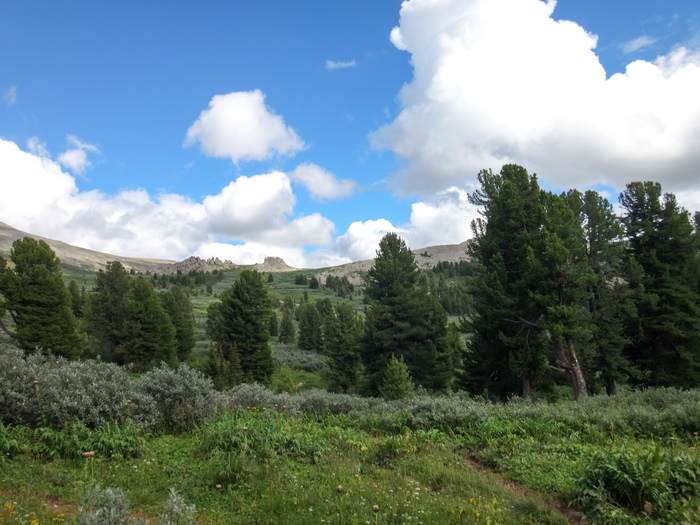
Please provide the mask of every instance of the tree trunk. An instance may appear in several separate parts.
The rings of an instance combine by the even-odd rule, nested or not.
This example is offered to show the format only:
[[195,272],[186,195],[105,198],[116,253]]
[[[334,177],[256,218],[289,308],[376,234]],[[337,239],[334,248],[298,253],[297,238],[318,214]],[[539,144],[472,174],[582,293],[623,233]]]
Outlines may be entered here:
[[531,387],[529,374],[529,370],[527,366],[521,367],[521,374],[520,372],[521,378],[522,390],[523,398],[529,399],[531,395]]
[[585,380],[582,373],[573,342],[569,339],[567,339],[568,356],[561,339],[556,339],[555,344],[557,355],[556,364],[559,370],[564,372],[568,375],[572,385],[575,400],[587,396],[587,390]]
[[16,333],[7,328],[5,324],[0,319],[0,329],[1,329],[8,335],[14,339],[18,339],[18,337]]
[[613,396],[617,394],[616,383],[617,382],[613,379],[606,383],[606,392],[608,396]]
[[587,386],[582,372],[573,341],[571,339],[567,339],[567,344],[571,360],[572,374],[572,384],[577,384],[574,388],[575,399],[579,399],[581,397],[587,397]]

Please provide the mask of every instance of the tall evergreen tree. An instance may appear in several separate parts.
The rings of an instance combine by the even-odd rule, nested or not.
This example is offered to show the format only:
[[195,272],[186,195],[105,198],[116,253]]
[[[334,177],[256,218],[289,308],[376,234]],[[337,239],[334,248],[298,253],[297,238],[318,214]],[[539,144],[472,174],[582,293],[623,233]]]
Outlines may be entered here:
[[594,361],[591,365],[596,374],[592,380],[599,376],[608,395],[616,394],[618,383],[626,380],[629,375],[634,372],[634,368],[625,355],[630,342],[625,332],[625,325],[636,316],[636,310],[628,284],[627,267],[625,263],[622,225],[608,200],[592,190],[588,190],[580,199],[580,220],[584,228],[588,253],[588,260],[595,277],[589,288],[590,296],[588,304],[592,323],[592,343],[595,349]]
[[279,328],[279,342],[287,344],[295,344],[297,339],[297,334],[293,319],[294,315],[292,309],[283,307],[282,312],[282,319]]
[[633,342],[630,353],[631,360],[647,372],[646,384],[663,386],[696,387],[700,379],[700,293],[697,266],[697,244],[689,212],[679,207],[673,194],[662,194],[660,184],[648,181],[630,183],[620,197],[620,203],[625,212],[622,217],[626,232],[630,255],[639,266],[640,271],[631,278],[630,285],[637,293],[638,319],[632,324],[631,337]]
[[269,318],[272,313],[267,288],[261,276],[257,271],[245,270],[230,288],[222,293],[220,303],[211,303],[208,312],[207,325],[212,339],[224,349],[224,354],[229,361],[231,357],[231,352],[237,352],[242,372],[246,381],[257,381],[265,384],[269,383],[274,366],[268,341],[269,337]]
[[4,259],[0,258],[0,310],[8,310],[15,324],[15,332],[10,330],[0,321],[0,328],[15,338],[25,350],[40,349],[53,352],[68,358],[78,358],[82,352],[77,329],[78,323],[71,309],[71,296],[63,281],[60,261],[46,242],[26,237],[14,241],[10,253],[10,259],[14,264],[14,268],[8,268]]
[[176,331],[167,313],[163,307],[152,284],[140,275],[130,282],[130,287],[126,302],[126,314],[123,327],[123,340],[117,350],[123,362],[135,364],[142,369],[155,365],[162,361],[173,366],[177,359],[177,348]]
[[437,373],[438,365],[448,350],[444,345],[446,331],[447,315],[437,300],[428,294],[426,283],[420,280],[420,272],[417,267],[413,253],[396,233],[389,233],[381,239],[373,267],[368,272],[365,292],[370,304],[366,310],[365,332],[362,353],[365,368],[366,390],[368,394],[376,395],[382,383],[385,370],[392,356],[402,357],[416,383],[426,388],[437,390],[446,388],[446,379]]
[[298,345],[301,349],[319,352],[323,351],[322,317],[314,303],[306,302],[299,306],[297,315],[299,324]]
[[129,290],[130,277],[120,262],[113,261],[107,263],[104,270],[100,269],[95,278],[95,288],[88,301],[86,316],[86,323],[88,334],[96,340],[101,356],[109,360],[118,359],[117,349],[124,340],[124,322],[126,318],[126,303]]
[[176,331],[177,351],[177,356],[180,361],[185,361],[190,352],[195,345],[194,320],[192,303],[189,296],[178,283],[168,290],[160,294],[161,303],[168,315]]
[[529,395],[532,383],[544,374],[548,367],[548,337],[540,322],[546,310],[545,305],[535,300],[529,291],[538,290],[545,270],[538,256],[544,249],[544,231],[545,209],[536,175],[529,175],[525,169],[516,165],[505,165],[498,175],[489,170],[480,172],[478,176],[481,188],[469,196],[469,201],[480,208],[481,217],[472,223],[473,237],[468,246],[468,252],[475,262],[472,290],[474,301],[474,313],[463,327],[470,333],[469,352],[467,358],[466,384],[469,389],[479,393],[487,391],[503,396],[514,394]]
[[332,360],[328,372],[328,378],[335,388],[343,392],[353,391],[356,386],[359,372],[361,367],[360,346],[362,334],[362,321],[349,303],[345,302],[339,302],[332,308],[331,313],[324,318],[324,353]]

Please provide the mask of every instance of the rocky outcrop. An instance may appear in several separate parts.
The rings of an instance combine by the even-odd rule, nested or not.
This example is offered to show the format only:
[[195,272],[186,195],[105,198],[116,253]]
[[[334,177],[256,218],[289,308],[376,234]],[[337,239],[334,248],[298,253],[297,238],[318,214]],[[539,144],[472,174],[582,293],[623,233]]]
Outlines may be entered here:
[[283,272],[292,271],[296,269],[287,265],[283,259],[279,257],[265,257],[264,262],[256,264],[255,267],[258,271],[263,272]]

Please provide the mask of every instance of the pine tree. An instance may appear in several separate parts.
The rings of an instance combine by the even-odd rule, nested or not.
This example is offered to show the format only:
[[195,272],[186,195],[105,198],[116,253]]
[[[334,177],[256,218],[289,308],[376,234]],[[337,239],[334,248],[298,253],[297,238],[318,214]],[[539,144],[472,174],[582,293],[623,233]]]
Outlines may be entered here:
[[223,292],[219,303],[212,303],[208,310],[207,326],[213,341],[224,349],[224,354],[229,360],[232,352],[237,352],[244,380],[258,381],[265,384],[269,382],[274,367],[268,342],[269,336],[269,318],[272,313],[267,289],[260,274],[256,271],[244,270],[230,289]]
[[662,194],[661,184],[650,182],[635,182],[627,185],[626,191],[620,195],[620,203],[625,212],[622,218],[629,246],[629,254],[640,270],[631,277],[630,286],[636,292],[638,317],[631,325],[630,337],[633,341],[630,350],[630,359],[647,373],[644,384],[661,386],[696,387],[700,378],[700,281],[697,270],[697,244],[694,229],[689,213],[679,207],[673,194]]
[[95,288],[88,301],[86,316],[86,323],[88,334],[95,339],[100,349],[99,353],[104,358],[110,360],[118,359],[117,349],[124,340],[124,322],[126,318],[126,302],[129,291],[130,276],[119,261],[107,262],[105,270],[100,269],[95,278]]
[[175,365],[177,358],[177,350],[176,331],[168,315],[162,306],[153,285],[141,276],[130,282],[130,287],[126,302],[126,314],[123,327],[123,341],[116,350],[125,363],[132,363],[140,369],[144,369],[164,362],[170,365]]
[[307,302],[299,306],[297,315],[299,323],[298,345],[301,349],[310,351],[321,352],[323,348],[322,319],[319,311],[313,303]]
[[411,396],[414,391],[414,386],[409,369],[401,356],[399,359],[392,355],[384,372],[382,385],[379,389],[382,397],[388,400],[395,400],[404,399]]
[[167,291],[163,292],[159,295],[162,305],[176,330],[177,354],[179,361],[185,361],[190,352],[195,345],[193,306],[189,297],[182,287],[178,283]]
[[0,258],[0,310],[8,310],[15,324],[15,332],[9,330],[0,319],[0,328],[15,338],[25,350],[43,349],[71,359],[79,357],[82,351],[77,330],[78,323],[71,309],[71,296],[63,281],[59,260],[46,242],[27,237],[14,241],[10,253],[10,260],[15,264],[13,269],[8,268],[4,259]]
[[279,327],[278,318],[275,312],[273,311],[270,316],[269,333],[271,337],[277,337],[279,333]]
[[327,376],[333,386],[342,392],[353,391],[356,385],[361,366],[360,345],[362,334],[362,324],[361,320],[350,304],[346,302],[338,302],[324,321],[324,353],[330,358],[331,362]]
[[548,368],[548,336],[539,324],[546,309],[531,296],[530,291],[539,289],[544,270],[541,260],[536,255],[544,252],[543,226],[546,214],[536,175],[529,175],[525,169],[516,165],[505,165],[498,175],[489,170],[480,172],[478,176],[481,188],[469,196],[469,202],[481,208],[482,217],[472,223],[473,237],[467,248],[474,262],[475,275],[472,284],[474,312],[470,319],[463,323],[463,328],[470,333],[469,352],[467,358],[465,383],[469,390],[477,393],[492,392],[502,397],[518,393],[526,397],[530,394],[532,382],[543,376]]
[[294,315],[291,309],[283,307],[282,314],[282,318],[279,329],[279,342],[287,344],[295,344],[297,339],[296,327],[295,327],[293,319]]
[[425,388],[437,390],[446,388],[445,378],[436,373],[440,361],[448,350],[443,345],[446,332],[447,316],[439,302],[428,294],[426,283],[421,280],[414,256],[400,237],[394,233],[388,233],[380,242],[374,265],[368,272],[365,293],[370,303],[366,311],[365,331],[362,354],[365,367],[366,393],[375,395],[383,382],[383,375],[392,355],[397,355],[403,358],[415,381]]

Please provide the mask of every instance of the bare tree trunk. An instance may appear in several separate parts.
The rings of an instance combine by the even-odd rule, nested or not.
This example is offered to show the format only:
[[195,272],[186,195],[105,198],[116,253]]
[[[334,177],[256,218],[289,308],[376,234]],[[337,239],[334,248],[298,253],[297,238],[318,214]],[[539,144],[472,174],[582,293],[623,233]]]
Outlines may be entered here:
[[16,333],[8,329],[1,319],[0,320],[0,329],[2,329],[6,334],[15,339],[19,338],[18,337]]
[[520,372],[523,397],[526,398],[530,398],[531,394],[531,387],[529,374],[529,370],[527,366],[521,367],[521,374]]
[[571,382],[574,394],[574,399],[578,400],[579,398],[587,396],[587,388],[577,356],[573,342],[569,338],[567,341],[568,356],[561,339],[556,339],[555,344],[557,355],[556,363],[557,367],[551,367],[567,374]]
[[571,339],[567,339],[567,344],[571,361],[572,373],[572,384],[575,383],[574,391],[575,395],[575,399],[583,398],[587,397],[587,388],[577,355],[573,341]]

